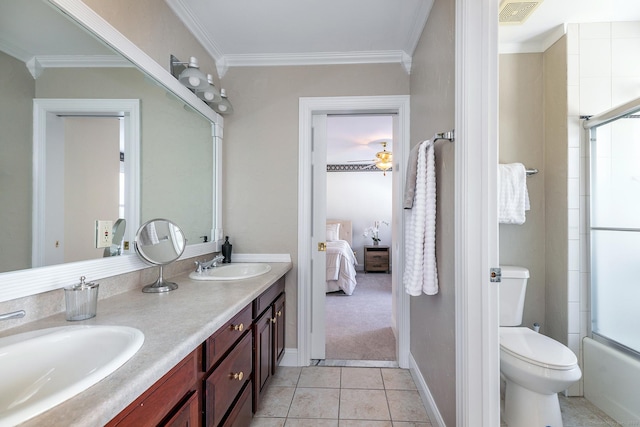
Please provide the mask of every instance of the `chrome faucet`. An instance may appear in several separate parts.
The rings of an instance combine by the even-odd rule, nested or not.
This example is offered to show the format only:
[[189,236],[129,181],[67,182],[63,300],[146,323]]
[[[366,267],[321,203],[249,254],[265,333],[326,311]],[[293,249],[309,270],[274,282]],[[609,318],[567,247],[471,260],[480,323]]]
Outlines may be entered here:
[[22,318],[25,316],[26,312],[23,310],[18,310],[20,311],[11,312],[3,314],[0,314],[0,320],[6,320]]
[[216,255],[212,260],[203,262],[195,261],[196,267],[197,265],[196,272],[200,273],[204,270],[217,267],[220,262],[224,260],[225,257],[222,255]]

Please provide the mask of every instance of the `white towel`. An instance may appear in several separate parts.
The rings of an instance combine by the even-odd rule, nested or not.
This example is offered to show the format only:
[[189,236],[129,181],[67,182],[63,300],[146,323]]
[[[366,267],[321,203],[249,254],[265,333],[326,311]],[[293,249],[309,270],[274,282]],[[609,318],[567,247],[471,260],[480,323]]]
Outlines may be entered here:
[[417,164],[415,196],[412,209],[408,211],[407,229],[405,247],[405,265],[404,280],[406,292],[413,296],[418,296],[423,292],[428,295],[438,294],[437,266],[435,248],[436,193],[435,156],[433,142],[428,140],[422,142],[418,151]]
[[523,224],[526,218],[525,211],[530,209],[526,179],[526,169],[522,163],[513,163],[511,164],[500,164],[498,172],[498,183],[499,187],[498,200],[498,218],[500,223],[509,224]]
[[414,200],[416,186],[417,166],[417,162],[418,152],[422,146],[418,144],[412,148],[409,155],[406,176],[406,181],[403,205],[404,209],[412,209]]

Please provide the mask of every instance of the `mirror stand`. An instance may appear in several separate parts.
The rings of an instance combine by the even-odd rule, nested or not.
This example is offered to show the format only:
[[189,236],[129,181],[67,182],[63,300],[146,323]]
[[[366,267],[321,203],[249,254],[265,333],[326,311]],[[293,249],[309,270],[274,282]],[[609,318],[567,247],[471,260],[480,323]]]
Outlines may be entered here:
[[152,284],[146,285],[148,286],[143,287],[142,292],[149,293],[155,293],[166,292],[174,290],[178,288],[178,284],[164,280],[163,275],[163,265],[159,265],[159,276],[157,280]]

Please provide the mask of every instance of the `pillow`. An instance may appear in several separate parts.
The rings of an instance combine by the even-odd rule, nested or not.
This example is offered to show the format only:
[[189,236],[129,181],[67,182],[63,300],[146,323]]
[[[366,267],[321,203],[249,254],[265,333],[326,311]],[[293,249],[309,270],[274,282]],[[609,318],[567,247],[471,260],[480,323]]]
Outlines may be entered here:
[[338,223],[333,223],[331,224],[326,224],[326,240],[329,241],[335,241],[339,240],[339,232],[340,224]]

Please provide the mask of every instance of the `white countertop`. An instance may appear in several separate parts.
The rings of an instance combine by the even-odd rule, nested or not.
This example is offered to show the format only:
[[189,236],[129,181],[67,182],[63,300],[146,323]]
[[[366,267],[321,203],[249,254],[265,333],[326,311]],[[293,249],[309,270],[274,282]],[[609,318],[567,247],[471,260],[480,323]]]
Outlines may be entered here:
[[290,262],[271,262],[271,271],[263,275],[245,280],[231,281],[200,281],[190,280],[187,275],[172,277],[171,281],[178,283],[179,289],[170,292],[157,294],[143,293],[139,290],[127,292],[99,301],[96,317],[80,322],[66,322],[64,312],[5,332],[0,336],[57,326],[80,325],[122,325],[137,328],[145,334],[144,344],[132,358],[113,373],[83,392],[23,424],[27,426],[57,425],[86,427],[103,425],[113,418],[242,309],[293,267]]

